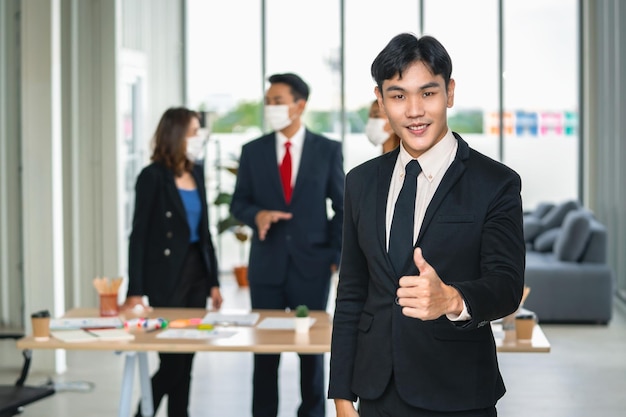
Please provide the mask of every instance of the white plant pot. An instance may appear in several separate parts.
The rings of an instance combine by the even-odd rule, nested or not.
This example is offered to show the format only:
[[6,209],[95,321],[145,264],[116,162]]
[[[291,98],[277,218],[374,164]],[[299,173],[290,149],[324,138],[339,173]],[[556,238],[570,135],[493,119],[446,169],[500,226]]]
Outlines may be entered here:
[[309,331],[310,325],[310,317],[296,317],[295,319],[294,317],[295,332],[298,333],[306,333]]

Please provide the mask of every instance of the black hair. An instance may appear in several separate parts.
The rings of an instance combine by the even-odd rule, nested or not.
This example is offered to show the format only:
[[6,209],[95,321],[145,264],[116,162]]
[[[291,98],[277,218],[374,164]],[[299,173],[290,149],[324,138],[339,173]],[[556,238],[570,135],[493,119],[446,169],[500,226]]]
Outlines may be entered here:
[[444,78],[446,90],[451,77],[452,69],[452,64],[451,59],[445,48],[438,40],[431,36],[423,36],[419,39],[416,35],[409,33],[402,33],[394,37],[377,56],[373,62],[371,68],[371,74],[378,87],[382,91],[382,85],[385,80],[389,80],[397,75],[401,78],[404,70],[411,64],[417,61],[423,62],[433,75],[440,75]]
[[307,101],[309,96],[309,86],[298,75],[291,73],[284,73],[282,74],[275,74],[270,76],[268,80],[271,84],[280,83],[286,84],[290,87],[292,95],[293,95],[296,101],[300,99]]

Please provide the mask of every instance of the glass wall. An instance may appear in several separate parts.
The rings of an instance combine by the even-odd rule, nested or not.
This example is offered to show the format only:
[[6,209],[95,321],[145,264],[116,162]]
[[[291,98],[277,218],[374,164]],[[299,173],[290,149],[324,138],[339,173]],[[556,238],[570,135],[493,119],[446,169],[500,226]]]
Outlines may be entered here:
[[514,129],[505,130],[504,153],[503,162],[515,169],[523,179],[523,195],[525,206],[532,207],[542,201],[557,202],[578,197],[579,147],[578,117],[579,79],[578,11],[577,2],[569,0],[527,0],[522,2],[516,1],[506,1],[503,8],[504,26],[504,109],[514,122]]
[[[210,221],[214,227],[212,231],[220,259],[220,269],[229,270],[237,264],[247,263],[247,245],[238,240],[230,228],[221,233],[220,224],[228,224],[229,216],[228,206],[229,196],[235,185],[235,169],[242,144],[258,136],[261,132],[261,106],[263,91],[261,17],[260,2],[245,0],[231,0],[227,2],[187,0],[187,75],[187,88],[188,106],[206,112],[204,134],[208,136],[205,160],[206,182]],[[213,204],[217,200],[225,204]]]
[[288,0],[266,0],[266,72],[268,76],[275,73],[293,72],[301,76],[309,85],[311,91],[305,115],[305,123],[311,130],[329,134],[340,132],[340,121],[339,112],[341,104],[341,91],[340,28],[339,3],[335,0],[298,1]]
[[490,118],[497,120],[499,106],[498,31],[498,0],[471,1],[455,0],[425,0],[424,5],[424,34],[435,36],[446,48],[452,60],[453,66],[452,76],[455,80],[455,103],[448,113],[451,128],[458,133],[475,149],[495,159],[499,159],[499,132],[484,125]]
[[364,1],[356,0],[345,0],[345,99],[348,124],[344,141],[344,164],[347,170],[381,153],[381,146],[374,146],[368,141],[363,132],[370,106],[375,97],[374,89],[375,85],[370,72],[371,65],[376,56],[394,35],[403,32],[419,33],[419,3],[413,0],[387,0],[382,7],[381,2],[373,0]]
[[[188,105],[210,112],[211,123],[207,162],[207,171],[210,199],[231,191],[236,177],[219,166],[235,166],[241,145],[262,133],[262,101],[268,75],[278,72],[297,72],[311,85],[311,94],[305,119],[308,128],[343,142],[345,171],[381,153],[381,149],[370,144],[363,132],[369,107],[375,96],[369,67],[377,54],[392,37],[401,32],[425,33],[437,37],[449,51],[453,61],[453,77],[456,81],[455,104],[449,112],[449,125],[475,149],[514,168],[522,175],[524,208],[528,211],[541,201],[558,201],[578,198],[578,161],[579,155],[578,110],[579,82],[578,3],[570,0],[529,0],[524,2],[500,0],[323,0],[313,2],[296,2],[285,0],[210,2],[199,0],[188,0]],[[220,234],[220,257],[223,270],[247,260],[246,245],[240,246],[231,232]],[[227,216],[228,209],[225,205],[212,207],[212,224]],[[503,133],[499,130],[501,111],[503,115]]]

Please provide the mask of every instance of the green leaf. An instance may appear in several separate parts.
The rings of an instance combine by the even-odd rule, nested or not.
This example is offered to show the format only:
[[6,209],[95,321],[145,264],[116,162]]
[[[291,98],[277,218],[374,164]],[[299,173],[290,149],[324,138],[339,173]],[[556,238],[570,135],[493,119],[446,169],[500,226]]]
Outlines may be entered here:
[[232,198],[232,194],[224,192],[220,192],[215,199],[213,203],[215,205],[230,205]]
[[227,230],[228,230],[237,226],[241,225],[241,222],[240,222],[235,218],[231,215],[229,217],[222,219],[218,222],[218,234],[220,234]]

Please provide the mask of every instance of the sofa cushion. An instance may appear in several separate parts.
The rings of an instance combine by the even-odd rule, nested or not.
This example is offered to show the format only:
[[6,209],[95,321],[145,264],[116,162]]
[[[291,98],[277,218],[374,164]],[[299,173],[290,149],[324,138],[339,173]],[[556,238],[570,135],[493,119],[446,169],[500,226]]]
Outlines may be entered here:
[[569,200],[571,201],[566,201],[557,205],[552,208],[541,218],[542,228],[543,231],[551,229],[557,227],[561,226],[564,219],[569,212],[580,208],[580,204],[574,200]]
[[545,231],[538,235],[535,239],[533,243],[533,250],[540,252],[549,252],[553,251],[554,244],[556,240],[560,234],[561,230],[560,228],[554,228]]
[[582,257],[579,262],[602,263],[606,263],[607,259],[607,230],[604,225],[594,218],[590,218],[590,236]]
[[566,215],[562,225],[561,230],[554,244],[554,255],[557,260],[574,262],[578,261],[581,257],[589,239],[591,230],[591,220],[587,212],[583,210],[571,211]]
[[543,217],[554,207],[554,203],[543,202],[538,204],[534,210],[529,214],[539,219]]

